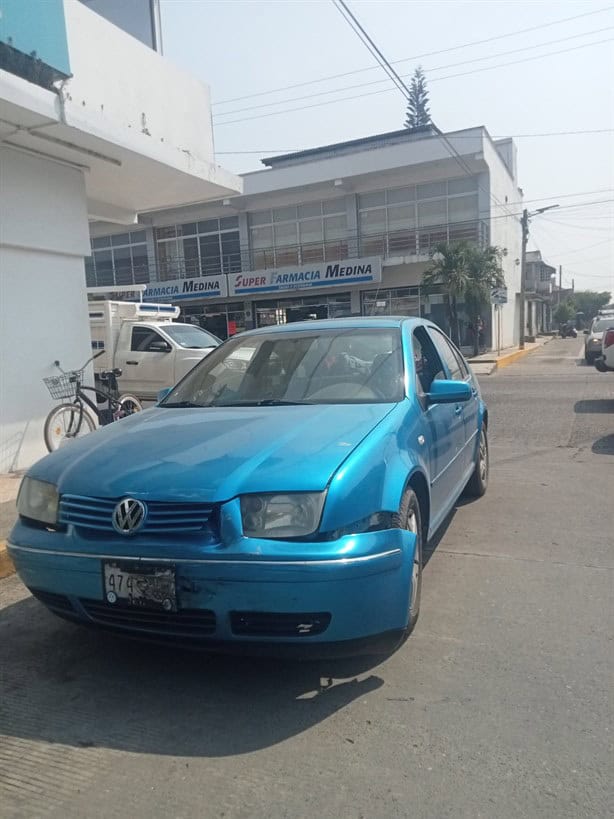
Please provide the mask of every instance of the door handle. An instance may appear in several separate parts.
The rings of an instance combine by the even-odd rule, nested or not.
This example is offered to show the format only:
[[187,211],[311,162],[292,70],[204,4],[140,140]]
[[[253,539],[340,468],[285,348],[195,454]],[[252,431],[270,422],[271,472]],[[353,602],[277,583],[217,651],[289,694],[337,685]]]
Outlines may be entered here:
[[128,360],[126,362],[127,365],[138,365],[139,362],[138,361]]
[[457,405],[455,408],[454,413],[455,411],[455,415],[459,415],[462,413],[463,409],[461,405]]

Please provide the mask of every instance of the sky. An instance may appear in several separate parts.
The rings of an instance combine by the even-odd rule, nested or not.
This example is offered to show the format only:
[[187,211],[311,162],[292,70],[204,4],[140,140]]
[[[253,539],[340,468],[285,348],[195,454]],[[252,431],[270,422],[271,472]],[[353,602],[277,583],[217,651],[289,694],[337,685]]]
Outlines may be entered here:
[[[514,136],[518,147],[519,182],[530,209],[559,203],[560,208],[532,219],[529,249],[540,249],[547,263],[563,267],[563,286],[614,292],[614,5],[588,0],[513,2],[506,0],[429,0],[345,0],[364,28],[402,77],[421,64],[427,76],[432,120],[445,132],[484,124],[492,136]],[[164,55],[208,84],[211,88],[216,156],[220,165],[238,173],[262,168],[261,157],[403,128],[406,103],[330,0],[161,0]]]

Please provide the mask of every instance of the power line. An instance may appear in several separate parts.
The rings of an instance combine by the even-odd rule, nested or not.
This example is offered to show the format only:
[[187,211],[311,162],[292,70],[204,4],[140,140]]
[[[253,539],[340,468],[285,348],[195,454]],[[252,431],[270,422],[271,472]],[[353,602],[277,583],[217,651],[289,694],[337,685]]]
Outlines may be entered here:
[[[343,0],[331,0],[363,43],[382,67],[408,102],[411,97],[411,92],[403,80],[398,74]],[[475,173],[439,127],[431,120],[430,124],[436,132],[438,137],[449,153],[466,175],[471,178],[475,177]],[[509,209],[493,194],[478,183],[478,188],[488,196],[491,200],[509,214]]]
[[[614,128],[601,129],[542,133],[526,134],[493,135],[492,139],[543,137],[548,137],[574,135],[584,135],[610,133],[614,133]],[[272,149],[247,150],[225,151],[215,151],[216,155],[248,155],[252,154],[264,156],[272,156],[277,154],[294,153],[300,153],[310,148],[274,148]],[[460,139],[475,139],[475,136],[461,135],[455,135],[455,140]],[[570,196],[574,194],[566,194]]]
[[[586,17],[604,13],[613,10],[614,6],[610,6],[599,9],[560,19],[530,27],[517,30],[479,40],[461,44],[447,48],[415,55],[392,61],[392,65],[412,61],[427,57],[434,56],[476,46],[550,27]],[[367,72],[374,70],[373,66],[333,75],[328,75],[319,79],[306,81],[224,100],[213,102],[213,105],[222,105],[302,87]]]
[[[487,60],[493,60],[501,57],[528,51],[534,51],[539,48],[545,47],[595,34],[599,34],[614,29],[614,25],[603,28],[571,35],[566,37],[506,51],[454,63],[425,69],[429,74],[429,82],[435,82],[439,78],[431,78],[429,73]],[[386,81],[382,79],[316,92],[302,96],[294,97],[256,105],[252,105],[236,109],[220,112],[219,116],[230,115],[247,111],[256,110],[286,103],[293,103],[316,97],[334,94],[359,88],[376,85],[380,85]],[[411,74],[399,75],[404,79],[411,77]]]
[[[216,121],[215,126],[219,127],[284,114],[307,110],[319,107],[350,101],[380,94],[387,93],[393,89],[388,88],[345,97],[322,101],[308,105],[304,105],[293,108],[288,108],[277,111],[269,112],[222,122]],[[556,51],[545,54],[535,55],[518,60],[512,61],[436,78],[429,80],[429,85],[434,82],[448,80],[483,72],[546,58],[583,49],[588,47],[592,47],[611,42],[613,37]]]

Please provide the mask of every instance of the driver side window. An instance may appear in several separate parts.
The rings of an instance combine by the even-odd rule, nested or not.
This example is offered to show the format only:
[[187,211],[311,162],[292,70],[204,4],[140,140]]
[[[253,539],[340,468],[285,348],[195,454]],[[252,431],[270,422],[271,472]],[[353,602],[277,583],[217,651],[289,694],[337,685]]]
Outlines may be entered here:
[[151,351],[151,344],[156,342],[165,343],[164,339],[153,329],[145,327],[135,327],[132,329],[131,350],[143,352]]
[[416,376],[416,389],[419,395],[424,395],[428,393],[434,380],[441,380],[446,378],[443,363],[433,343],[424,327],[417,327],[413,334],[413,347],[414,365]]

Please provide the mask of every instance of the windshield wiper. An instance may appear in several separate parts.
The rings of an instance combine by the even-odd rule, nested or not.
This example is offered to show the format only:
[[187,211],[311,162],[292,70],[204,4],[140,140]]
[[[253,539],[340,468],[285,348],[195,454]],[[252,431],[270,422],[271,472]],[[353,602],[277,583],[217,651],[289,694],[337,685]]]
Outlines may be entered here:
[[204,405],[195,403],[190,401],[185,400],[187,401],[168,402],[160,404],[159,406],[165,408],[203,408]]
[[249,407],[272,406],[288,406],[313,405],[313,402],[307,401],[296,401],[277,399],[260,399],[262,400],[227,402],[214,403],[212,406],[223,407]]

